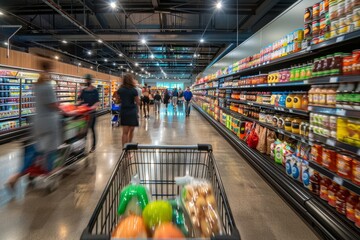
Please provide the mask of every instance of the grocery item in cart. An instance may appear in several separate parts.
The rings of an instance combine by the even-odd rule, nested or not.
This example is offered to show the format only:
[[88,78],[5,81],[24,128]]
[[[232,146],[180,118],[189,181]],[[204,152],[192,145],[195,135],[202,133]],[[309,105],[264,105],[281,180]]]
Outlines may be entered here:
[[144,221],[146,225],[149,229],[154,231],[156,227],[163,223],[171,222],[172,220],[172,208],[171,204],[167,201],[161,200],[157,200],[159,201],[154,201],[149,203],[144,209],[142,214]]
[[208,181],[201,179],[195,179],[186,175],[184,178],[176,178],[175,181],[181,185],[185,183],[182,189],[181,198],[183,204],[189,216],[195,232],[195,237],[211,237],[217,235],[221,235],[223,231],[218,212],[214,193],[213,189],[211,185]]
[[169,222],[165,223],[163,223],[157,227],[154,233],[153,238],[154,239],[185,239],[184,235],[183,234],[180,229],[177,228],[173,223]]
[[148,191],[145,186],[141,185],[137,175],[135,175],[132,179],[130,184],[124,188],[123,189],[120,194],[119,201],[118,214],[121,215],[126,216],[135,214],[141,216],[143,211],[148,203],[150,199],[150,195]]
[[175,198],[177,199],[171,200],[169,202],[172,207],[172,221],[182,232],[184,236],[189,236],[192,231],[190,222],[187,214],[186,211],[181,203],[181,199],[179,198]]
[[140,239],[147,238],[147,233],[145,224],[142,217],[135,215],[130,215],[121,220],[113,232],[112,235],[113,238],[133,238]]

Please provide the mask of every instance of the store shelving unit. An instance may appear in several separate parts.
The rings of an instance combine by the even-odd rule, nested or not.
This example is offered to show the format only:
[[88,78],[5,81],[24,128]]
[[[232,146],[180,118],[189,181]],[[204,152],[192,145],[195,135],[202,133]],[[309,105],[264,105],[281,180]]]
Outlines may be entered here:
[[[195,95],[195,108],[243,155],[288,202],[326,239],[360,239],[360,230],[351,222],[337,212],[318,197],[314,195],[300,183],[287,176],[284,169],[267,156],[249,147],[231,131],[220,123],[218,112],[223,112],[237,119],[253,122],[304,144],[309,145],[317,142],[349,154],[360,161],[360,148],[326,137],[310,133],[309,138],[285,130],[231,110],[227,107],[231,103],[241,104],[261,109],[266,109],[299,117],[309,119],[310,112],[334,116],[354,118],[360,118],[360,110],[325,106],[309,106],[307,110],[288,108],[231,98],[231,91],[265,91],[269,92],[284,91],[308,91],[312,85],[335,85],[341,83],[360,83],[360,75],[342,76],[329,76],[305,79],[300,81],[242,85],[237,85],[237,81],[243,76],[269,72],[293,65],[299,62],[307,61],[318,56],[322,56],[330,51],[341,51],[343,47],[349,48],[360,41],[360,30],[329,40],[317,45],[313,45],[302,51],[268,62],[257,65],[247,69],[243,69],[237,72],[217,77],[209,82],[199,83],[193,86],[193,91],[202,91]],[[329,178],[351,191],[360,194],[360,187],[349,180],[343,178],[314,162],[309,162],[310,167],[321,174]],[[216,91],[215,99],[211,100],[208,90]],[[208,83],[213,84],[218,80],[217,87],[208,87]],[[226,91],[222,98],[218,97],[219,91]]]
[[37,81],[38,75],[36,74],[16,71],[8,70],[0,70],[1,75],[0,78],[0,143],[6,142],[18,137],[26,135],[29,131],[30,117],[34,115],[35,111],[34,100],[34,94],[32,89],[33,83]]

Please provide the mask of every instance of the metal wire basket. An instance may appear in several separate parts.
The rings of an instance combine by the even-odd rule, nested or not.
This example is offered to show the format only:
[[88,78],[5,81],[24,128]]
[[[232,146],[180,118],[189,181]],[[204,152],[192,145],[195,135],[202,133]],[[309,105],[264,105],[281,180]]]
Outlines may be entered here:
[[116,226],[118,222],[117,208],[119,203],[119,195],[123,187],[130,183],[132,176],[138,174],[141,184],[145,185],[149,189],[153,199],[172,199],[180,195],[180,187],[175,184],[174,177],[189,175],[198,178],[208,179],[213,186],[221,222],[223,226],[225,235],[217,236],[211,239],[240,239],[240,235],[233,218],[223,185],[214,158],[211,145],[206,144],[202,145],[180,146],[162,146],[146,145],[128,144],[125,147],[118,162],[87,226],[83,232],[81,238],[83,240],[106,239],[110,239],[112,231]]

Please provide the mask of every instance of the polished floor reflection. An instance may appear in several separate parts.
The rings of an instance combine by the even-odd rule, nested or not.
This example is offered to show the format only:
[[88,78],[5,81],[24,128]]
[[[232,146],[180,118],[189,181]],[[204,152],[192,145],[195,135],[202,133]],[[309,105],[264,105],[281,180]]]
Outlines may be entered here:
[[[66,172],[60,186],[55,192],[48,194],[44,190],[27,188],[26,177],[17,185],[16,198],[9,201],[8,195],[3,186],[7,178],[18,169],[21,157],[21,145],[15,142],[0,146],[0,240],[37,239],[78,239],[87,223],[117,160],[121,152],[121,128],[111,128],[109,114],[99,118],[97,129],[99,141],[96,152],[89,156],[89,167],[82,164]],[[186,144],[209,143],[213,145],[214,153],[230,203],[232,211],[243,240],[255,240],[259,239],[274,240],[285,240],[289,239],[306,240],[317,239],[316,235],[308,227],[296,214],[242,158],[207,121],[202,118],[196,111],[192,111],[190,117],[186,117],[181,106],[175,112],[170,106],[167,113],[163,107],[159,115],[151,112],[150,119],[141,118],[141,126],[136,129],[134,141],[139,143],[160,145],[167,144]]]

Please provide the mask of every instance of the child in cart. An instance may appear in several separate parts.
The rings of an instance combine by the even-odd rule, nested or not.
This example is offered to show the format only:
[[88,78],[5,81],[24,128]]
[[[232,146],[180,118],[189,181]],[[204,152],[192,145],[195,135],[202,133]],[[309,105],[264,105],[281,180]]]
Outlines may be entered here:
[[112,97],[113,103],[112,101],[111,114],[112,114],[111,121],[112,126],[119,126],[120,124],[120,116],[121,104],[121,100],[119,96],[117,91],[115,91]]

